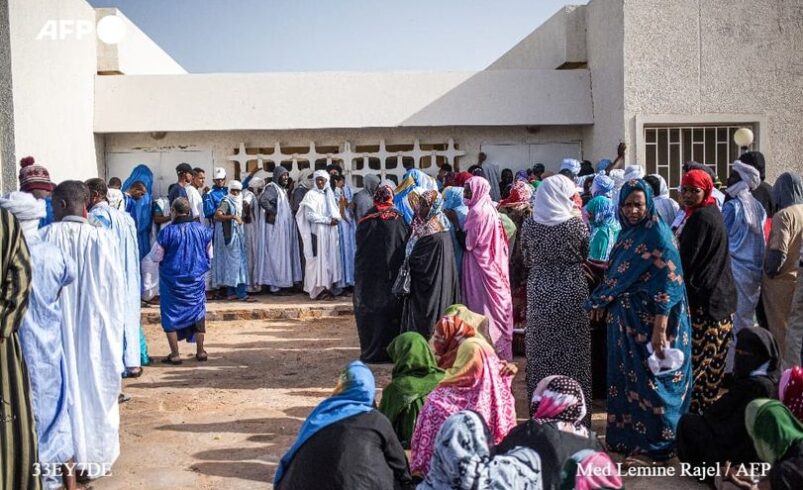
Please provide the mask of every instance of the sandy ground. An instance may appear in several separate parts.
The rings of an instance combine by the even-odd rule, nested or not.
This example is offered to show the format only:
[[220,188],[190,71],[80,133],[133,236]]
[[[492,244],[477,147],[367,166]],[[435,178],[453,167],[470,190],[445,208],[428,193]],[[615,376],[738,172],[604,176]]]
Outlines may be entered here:
[[[95,489],[169,488],[174,489],[264,489],[272,480],[278,460],[295,439],[300,424],[315,405],[333,389],[339,372],[347,363],[360,355],[353,317],[305,320],[213,322],[207,325],[208,363],[194,361],[194,345],[181,343],[183,366],[171,366],[158,363],[146,368],[142,377],[124,381],[124,390],[132,399],[121,406],[121,454],[113,468],[113,474],[93,483]],[[629,489],[680,488],[702,488],[689,479],[628,478],[626,482]],[[170,351],[159,326],[145,326],[151,355],[159,360]],[[518,362],[522,368],[514,387],[518,413],[526,415],[523,361]],[[390,379],[391,365],[371,365],[380,388]],[[603,407],[596,406],[593,421],[594,429],[600,432],[604,423]]]

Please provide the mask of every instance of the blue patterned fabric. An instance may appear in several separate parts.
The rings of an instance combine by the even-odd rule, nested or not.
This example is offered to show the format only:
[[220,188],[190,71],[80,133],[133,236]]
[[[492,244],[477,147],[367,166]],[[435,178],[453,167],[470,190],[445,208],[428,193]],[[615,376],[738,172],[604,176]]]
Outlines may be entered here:
[[375,381],[372,372],[366,365],[359,361],[353,361],[346,368],[341,377],[336,393],[323,401],[313,410],[304,422],[299,431],[299,435],[294,443],[281,459],[276,471],[273,484],[277,486],[284,474],[284,469],[288,467],[296,453],[308,439],[321,430],[330,425],[349,417],[368,412],[372,410],[375,396]]
[[[643,452],[656,459],[663,460],[674,456],[676,429],[680,416],[688,411],[692,386],[691,353],[691,329],[680,257],[669,228],[658,215],[655,209],[650,185],[640,179],[626,182],[620,192],[619,203],[620,210],[629,194],[638,190],[645,194],[647,210],[645,218],[637,224],[632,225],[620,211],[621,232],[611,254],[609,267],[603,282],[593,293],[589,302],[591,308],[607,308],[608,356],[607,368],[608,402],[607,443],[613,450],[627,454],[636,451]],[[678,369],[654,374],[647,366],[648,351],[655,315],[668,315],[667,337],[672,347],[680,349],[685,356],[683,365]]]
[[607,261],[621,229],[617,214],[617,210],[615,206],[608,197],[600,195],[591,199],[586,205],[585,208],[589,215],[589,227],[591,232],[589,246],[589,259],[600,261]]

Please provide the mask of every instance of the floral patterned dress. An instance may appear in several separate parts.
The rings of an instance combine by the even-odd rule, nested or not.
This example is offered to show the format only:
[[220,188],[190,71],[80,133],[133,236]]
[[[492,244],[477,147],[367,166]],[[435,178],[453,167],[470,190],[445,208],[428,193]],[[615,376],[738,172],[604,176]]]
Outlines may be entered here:
[[[608,343],[607,378],[608,389],[606,443],[615,451],[627,454],[645,454],[657,460],[667,460],[676,454],[675,440],[677,424],[681,416],[689,410],[692,388],[691,349],[691,328],[681,261],[670,230],[655,211],[650,186],[639,179],[625,183],[620,195],[621,204],[632,191],[643,191],[646,197],[647,216],[635,226],[622,219],[623,229],[612,251],[609,268],[602,283],[592,294],[590,307],[607,310]],[[684,361],[680,368],[653,373],[646,361],[656,315],[668,315],[666,336],[671,347],[683,351]]]

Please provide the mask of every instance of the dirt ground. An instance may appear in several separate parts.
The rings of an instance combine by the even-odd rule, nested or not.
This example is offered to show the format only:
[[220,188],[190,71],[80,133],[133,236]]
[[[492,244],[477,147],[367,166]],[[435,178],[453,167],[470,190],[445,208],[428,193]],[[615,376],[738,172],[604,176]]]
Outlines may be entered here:
[[[170,351],[159,325],[145,326],[150,353],[157,361],[138,379],[124,380],[124,392],[132,398],[121,406],[121,454],[113,468],[113,474],[93,483],[95,489],[155,488],[160,489],[263,489],[271,482],[279,459],[294,440],[301,423],[316,404],[334,388],[339,371],[348,363],[360,355],[353,317],[278,321],[269,320],[214,322],[207,323],[208,363],[194,361],[194,345],[181,343],[183,366],[171,366],[157,362]],[[626,480],[627,488],[702,488],[689,479],[638,478]],[[526,416],[523,358],[518,363],[521,368],[514,386],[518,414]],[[390,379],[391,365],[371,365],[380,388]],[[594,429],[599,432],[604,423],[603,407],[596,406],[593,418]]]

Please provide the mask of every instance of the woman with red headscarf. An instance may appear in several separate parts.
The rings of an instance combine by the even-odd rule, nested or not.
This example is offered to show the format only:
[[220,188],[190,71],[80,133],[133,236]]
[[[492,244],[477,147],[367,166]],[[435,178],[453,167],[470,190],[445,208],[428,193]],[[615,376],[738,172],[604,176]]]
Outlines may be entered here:
[[692,361],[694,384],[690,412],[700,413],[717,399],[724,372],[729,338],[733,326],[731,317],[736,308],[736,294],[730,261],[728,234],[721,214],[712,195],[714,185],[710,176],[702,170],[690,170],[683,178],[681,184],[681,200],[684,206],[685,215],[675,232],[678,239],[684,277],[687,288],[692,324]]
[[462,288],[464,300],[469,309],[484,315],[489,319],[490,339],[499,357],[508,361],[512,360],[512,344],[513,312],[509,274],[509,254],[508,241],[505,231],[490,195],[491,188],[487,180],[475,177],[469,180],[465,186],[465,202],[469,209],[464,226],[466,236],[462,270]]
[[373,207],[369,208],[358,224],[356,234],[356,247],[355,282],[353,298],[354,309],[361,349],[360,359],[365,362],[387,362],[391,360],[386,349],[395,337],[401,333],[400,321],[402,310],[402,301],[391,294],[392,285],[404,259],[405,246],[409,231],[401,213],[393,207],[393,187],[386,182],[377,186],[373,194]]

